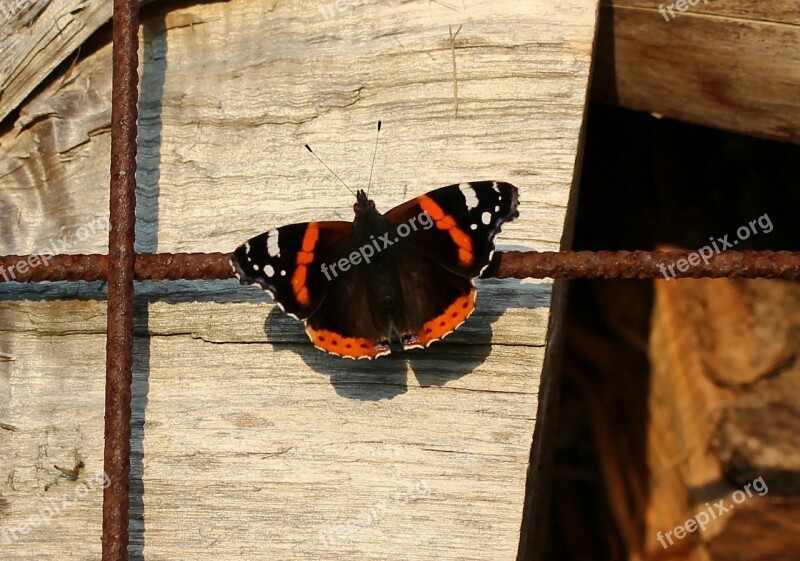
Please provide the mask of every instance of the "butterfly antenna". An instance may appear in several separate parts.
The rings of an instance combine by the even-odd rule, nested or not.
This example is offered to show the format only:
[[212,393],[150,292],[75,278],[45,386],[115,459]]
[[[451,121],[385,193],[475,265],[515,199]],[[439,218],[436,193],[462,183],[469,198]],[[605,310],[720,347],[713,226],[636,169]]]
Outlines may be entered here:
[[381,129],[381,121],[379,120],[377,124],[377,128],[375,145],[369,179],[367,193],[368,197],[371,185],[371,180],[373,173],[378,144],[378,139],[379,133]]
[[305,144],[305,148],[340,182],[355,196],[356,194],[332,169],[327,166],[311,148],[308,144]]

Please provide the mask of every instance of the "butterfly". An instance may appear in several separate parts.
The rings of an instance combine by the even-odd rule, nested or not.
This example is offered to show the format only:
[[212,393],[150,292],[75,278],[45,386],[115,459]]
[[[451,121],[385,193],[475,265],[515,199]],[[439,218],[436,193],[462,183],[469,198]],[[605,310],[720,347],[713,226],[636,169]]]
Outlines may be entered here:
[[243,283],[258,284],[269,292],[285,313],[304,322],[306,332],[315,347],[340,357],[355,359],[372,359],[391,353],[390,340],[396,334],[405,350],[425,347],[451,333],[467,320],[475,308],[477,290],[474,281],[487,267],[494,252],[494,239],[503,224],[518,217],[518,190],[513,184],[497,181],[480,181],[446,186],[417,197],[382,214],[363,190],[357,190],[353,221],[328,221],[297,223],[273,229],[254,237],[236,249],[230,261],[236,276]]

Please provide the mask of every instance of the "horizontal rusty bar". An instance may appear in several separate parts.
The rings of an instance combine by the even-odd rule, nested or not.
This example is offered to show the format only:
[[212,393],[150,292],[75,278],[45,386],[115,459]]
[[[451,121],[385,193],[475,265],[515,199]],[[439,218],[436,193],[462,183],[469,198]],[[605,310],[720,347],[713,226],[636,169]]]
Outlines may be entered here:
[[721,278],[778,278],[792,280],[800,280],[800,252],[778,251],[726,251],[709,257],[704,262],[698,251],[591,251],[569,252],[508,252],[503,254],[496,267],[491,266],[486,275],[497,278],[517,278],[622,279]]
[[[108,256],[101,254],[78,254],[74,255],[64,255],[46,256],[46,261],[39,259],[37,266],[28,266],[20,273],[18,264],[41,256],[19,256],[13,255],[0,257],[0,282],[83,281],[107,280],[108,270]],[[232,278],[234,274],[229,262],[230,255],[222,253],[179,253],[175,254],[162,253],[158,254],[136,254],[134,279],[159,281],[172,280],[210,280]]]
[[[696,251],[629,251],[567,252],[497,252],[492,263],[483,276],[487,278],[581,278],[604,279],[719,278],[723,277],[800,279],[800,252],[773,251],[728,251],[711,256],[706,262],[700,259]],[[83,281],[106,280],[108,271],[108,256],[99,254],[84,255],[23,256],[11,255],[0,258],[0,282]],[[136,254],[135,279],[140,281],[195,280],[218,280],[232,278],[234,274],[229,262],[230,253],[161,253],[157,254]]]

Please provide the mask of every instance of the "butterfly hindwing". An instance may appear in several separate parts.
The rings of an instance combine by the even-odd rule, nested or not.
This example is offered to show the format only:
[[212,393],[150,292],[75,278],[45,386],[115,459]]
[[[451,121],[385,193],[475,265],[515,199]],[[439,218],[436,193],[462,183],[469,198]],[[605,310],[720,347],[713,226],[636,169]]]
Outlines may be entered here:
[[397,269],[404,272],[399,275],[400,289],[400,298],[394,317],[394,326],[400,336],[403,346],[407,349],[425,347],[434,341],[441,339],[457,329],[471,314],[475,308],[476,290],[473,280],[445,269],[433,260],[422,253],[410,248],[397,254]]
[[[429,192],[390,210],[384,215],[390,223],[408,234],[403,241],[434,259],[449,271],[468,277],[477,277],[488,264],[494,250],[494,239],[502,224],[518,216],[518,190],[513,184],[495,181],[481,181],[451,185]],[[430,218],[420,216],[424,213]]]
[[369,296],[374,295],[374,283],[378,282],[370,273],[370,268],[356,266],[332,279],[322,303],[306,321],[306,331],[314,346],[329,353],[345,358],[360,359],[370,359],[389,354],[389,339],[391,328],[391,318],[381,311],[377,302]]
[[258,284],[270,292],[274,299],[286,313],[298,319],[306,319],[317,309],[325,297],[329,284],[320,267],[321,263],[334,262],[352,234],[352,223],[340,221],[328,222],[314,222],[293,224],[270,230],[252,238],[236,249],[231,260],[236,276],[241,282]]

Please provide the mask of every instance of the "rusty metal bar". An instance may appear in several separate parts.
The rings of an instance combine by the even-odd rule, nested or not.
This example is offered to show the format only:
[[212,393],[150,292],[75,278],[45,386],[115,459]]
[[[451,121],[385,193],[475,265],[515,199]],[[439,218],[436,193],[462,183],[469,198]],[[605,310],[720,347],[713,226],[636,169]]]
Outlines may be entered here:
[[104,469],[110,481],[103,494],[102,561],[128,561],[130,499],[129,495],[133,343],[133,288],[135,259],[134,240],[135,234],[137,105],[139,0],[114,0],[113,20],[110,213],[109,253],[107,260],[108,298],[106,364]]
[[776,251],[728,251],[716,254],[703,260],[697,251],[581,251],[577,252],[505,252],[497,263],[490,266],[485,275],[498,278],[528,278],[643,279],[701,278],[778,278],[792,280],[800,280],[800,252]]
[[[109,261],[108,256],[100,254],[67,255],[45,256],[45,261],[39,256],[11,256],[0,257],[0,282],[83,281],[107,280]],[[159,254],[136,254],[135,273],[135,280],[208,280],[232,278],[233,272],[229,263],[230,254],[218,253],[184,253],[172,254],[163,253]],[[29,263],[32,259],[34,266],[26,265],[20,271],[19,263]]]
[[[483,276],[487,278],[543,278],[648,279],[680,278],[777,278],[800,281],[800,252],[777,251],[729,251],[711,256],[706,262],[697,257],[693,260],[694,251],[629,251],[566,252],[497,252],[492,264]],[[46,262],[39,256],[0,256],[0,282],[81,281],[106,280],[108,273],[109,258],[105,254],[45,256]],[[233,272],[229,263],[230,253],[161,253],[157,254],[136,254],[135,279],[156,281],[179,280],[218,280],[232,278]],[[27,263],[20,269],[19,263]]]

